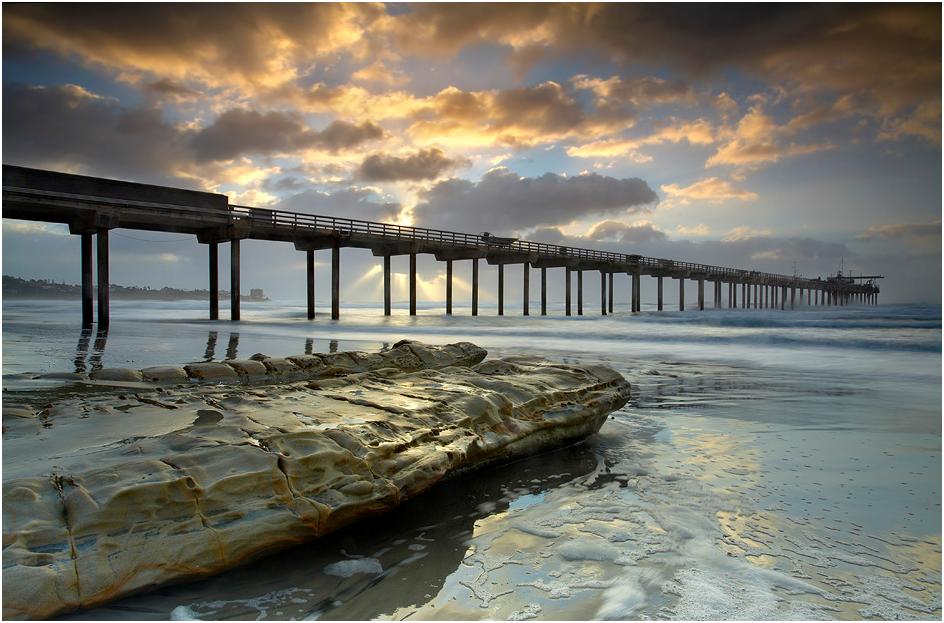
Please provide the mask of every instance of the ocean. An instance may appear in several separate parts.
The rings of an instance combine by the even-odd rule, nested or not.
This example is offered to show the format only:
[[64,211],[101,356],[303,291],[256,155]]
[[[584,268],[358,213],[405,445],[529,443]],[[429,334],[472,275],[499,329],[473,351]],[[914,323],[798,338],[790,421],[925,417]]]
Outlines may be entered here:
[[[532,353],[568,363],[603,363],[620,371],[634,387],[631,402],[608,419],[599,434],[578,445],[448,481],[384,516],[205,580],[161,588],[63,618],[103,619],[941,619],[941,306],[893,305],[761,310],[652,311],[564,318],[561,307],[550,305],[548,317],[496,316],[494,307],[481,306],[478,318],[460,306],[447,318],[440,304],[421,306],[416,318],[399,309],[386,319],[376,307],[347,306],[336,323],[321,308],[315,321],[306,320],[302,302],[243,303],[243,322],[207,321],[205,302],[114,301],[108,336],[79,330],[79,301],[6,300],[3,305],[3,391],[31,391],[11,376],[21,372],[84,371],[97,367],[139,367],[249,356],[378,349],[406,338],[435,343],[470,341],[488,349],[491,357]],[[5,452],[4,466],[18,460]]]

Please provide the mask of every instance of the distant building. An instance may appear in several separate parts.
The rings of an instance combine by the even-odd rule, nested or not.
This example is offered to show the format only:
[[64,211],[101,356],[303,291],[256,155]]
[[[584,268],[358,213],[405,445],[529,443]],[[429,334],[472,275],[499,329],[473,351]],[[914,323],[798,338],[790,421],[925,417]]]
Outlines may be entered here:
[[251,288],[250,291],[250,298],[259,300],[264,299],[264,294],[263,289],[259,288]]

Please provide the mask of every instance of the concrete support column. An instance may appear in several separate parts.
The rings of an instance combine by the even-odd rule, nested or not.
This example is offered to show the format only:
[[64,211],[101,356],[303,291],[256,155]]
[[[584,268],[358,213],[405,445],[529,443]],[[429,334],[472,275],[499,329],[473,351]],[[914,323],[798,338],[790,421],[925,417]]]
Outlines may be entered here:
[[607,281],[606,273],[601,270],[600,273],[600,281],[601,303],[601,315],[605,316],[607,313],[607,299],[606,295]]
[[[219,318],[219,286],[218,263],[218,242],[211,242],[208,245],[209,307],[209,319],[216,320]],[[84,264],[83,266],[83,275],[84,273]]]
[[99,330],[109,327],[109,293],[110,289],[109,274],[109,261],[108,230],[104,228],[99,228],[97,232],[97,270],[98,318]]
[[546,317],[547,313],[547,268],[542,266],[540,270],[541,270],[541,315]]
[[307,290],[306,294],[307,308],[307,315],[308,319],[315,319],[315,259],[313,250],[306,250],[306,274]]
[[721,281],[717,280],[714,283],[714,292],[715,290],[714,299],[714,307],[717,309],[722,307],[722,285]]
[[94,286],[93,284],[92,233],[83,233],[81,236],[81,247],[80,252],[81,256],[82,302],[82,326],[91,325],[93,321],[93,292]]
[[391,255],[383,255],[383,280],[384,302],[384,316],[391,316]]
[[663,277],[658,275],[657,280],[657,310],[662,312],[663,308]]
[[504,299],[504,264],[498,264],[498,315],[503,317]]
[[640,303],[641,275],[638,271],[631,274],[631,312],[641,312]]
[[338,320],[340,315],[340,248],[336,243],[332,248],[332,256],[331,267],[332,271],[331,288],[331,316],[332,320]]
[[414,316],[416,315],[417,291],[417,276],[416,253],[409,253],[409,315]]
[[781,295],[781,310],[785,309],[785,306],[787,290],[785,286],[782,288]]
[[755,283],[753,287],[754,291],[754,307],[755,309],[759,308],[760,296],[760,285]]
[[523,264],[523,316],[529,316],[530,277],[530,264],[526,260]]
[[578,269],[577,272],[577,315],[583,315],[583,280],[582,275],[583,271]]
[[571,272],[572,272],[570,267],[565,267],[565,310],[566,316],[572,316],[571,303]]
[[704,309],[704,279],[699,277],[698,282],[698,309],[703,312]]
[[479,258],[472,258],[472,277],[471,300],[472,309],[470,314],[473,316],[478,316],[478,299],[479,277]]
[[446,260],[446,315],[452,315],[452,305],[453,283],[453,260]]
[[679,277],[679,300],[678,304],[679,308],[679,311],[684,311],[685,305],[684,300],[685,294],[684,285],[685,281],[684,277]]
[[791,287],[790,298],[790,303],[791,309],[795,309],[796,297],[796,289],[795,287]]
[[230,292],[231,321],[236,321],[240,320],[240,239],[234,239],[230,241],[230,263],[231,265]]
[[608,310],[611,315],[614,311],[614,275],[611,271],[608,275]]
[[740,285],[735,282],[731,282],[731,295],[729,308],[736,309],[738,306],[738,285]]

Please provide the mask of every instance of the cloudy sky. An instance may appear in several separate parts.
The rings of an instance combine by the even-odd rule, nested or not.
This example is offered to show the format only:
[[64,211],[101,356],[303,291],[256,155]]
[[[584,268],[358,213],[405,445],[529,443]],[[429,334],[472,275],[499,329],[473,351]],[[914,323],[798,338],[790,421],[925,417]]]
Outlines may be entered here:
[[[241,204],[475,232],[481,231],[693,261],[812,276],[835,272],[841,262],[855,273],[885,273],[883,301],[941,300],[941,5],[488,5],[318,4],[300,5],[4,5],[3,9],[3,162],[221,192]],[[191,237],[119,230],[112,236],[114,283],[206,288],[206,250]],[[61,227],[3,220],[3,274],[78,282],[78,242]],[[281,296],[302,297],[304,256],[284,244],[250,241],[244,244],[243,284]],[[369,254],[345,251],[347,298],[370,299],[379,292],[379,277]],[[426,259],[420,263],[425,298],[441,298],[442,267]]]

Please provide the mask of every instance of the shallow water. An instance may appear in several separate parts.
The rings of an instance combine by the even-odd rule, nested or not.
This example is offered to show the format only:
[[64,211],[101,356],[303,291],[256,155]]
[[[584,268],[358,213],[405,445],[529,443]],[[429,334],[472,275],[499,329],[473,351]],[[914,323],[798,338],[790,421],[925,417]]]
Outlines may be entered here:
[[524,352],[572,362],[603,362],[621,371],[634,386],[632,402],[610,418],[598,435],[583,444],[448,482],[386,516],[204,581],[163,588],[69,617],[84,619],[146,618],[497,619],[671,618],[676,619],[928,619],[941,617],[941,307],[891,306],[783,311],[731,310],[626,314],[564,318],[556,308],[549,318],[482,315],[445,317],[430,307],[415,318],[400,314],[385,319],[372,309],[344,309],[341,321],[306,321],[302,306],[274,303],[245,305],[242,324],[203,321],[201,303],[116,303],[108,336],[80,335],[74,324],[78,302],[4,302],[3,370],[6,390],[26,390],[9,374],[200,361],[263,352],[270,355],[377,348],[407,337],[437,343],[468,339],[489,349],[493,357]]

